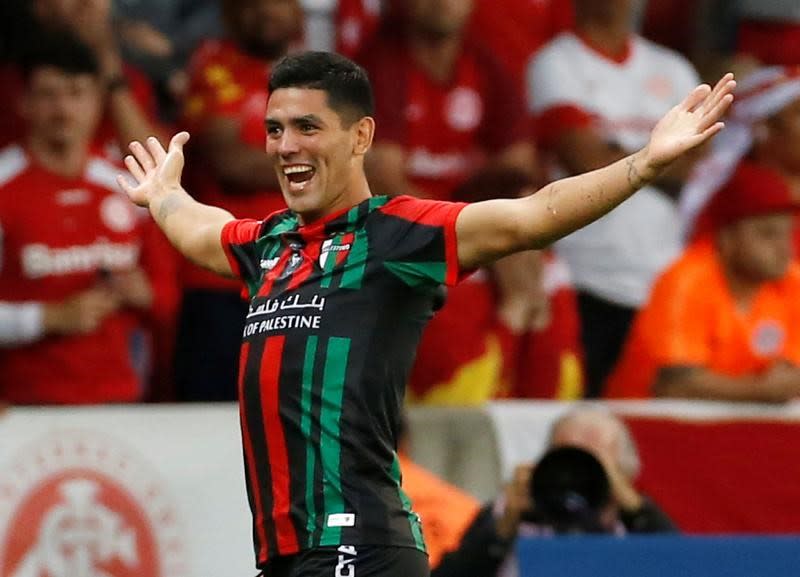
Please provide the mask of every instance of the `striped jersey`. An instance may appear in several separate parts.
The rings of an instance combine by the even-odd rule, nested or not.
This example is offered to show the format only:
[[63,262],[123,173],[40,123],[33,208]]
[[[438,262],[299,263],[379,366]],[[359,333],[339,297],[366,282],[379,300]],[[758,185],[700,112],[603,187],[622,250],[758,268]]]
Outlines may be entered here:
[[424,325],[430,319],[441,284],[456,284],[460,274],[457,261],[455,222],[463,204],[414,199],[410,197],[373,197],[351,208],[304,227],[290,210],[274,213],[264,221],[238,220],[228,223],[222,231],[222,243],[235,274],[243,281],[250,304],[241,347],[239,396],[248,497],[254,520],[253,529],[257,564],[262,567],[269,558],[315,547],[345,545],[383,545],[425,548],[420,523],[403,490],[395,445],[406,382]]

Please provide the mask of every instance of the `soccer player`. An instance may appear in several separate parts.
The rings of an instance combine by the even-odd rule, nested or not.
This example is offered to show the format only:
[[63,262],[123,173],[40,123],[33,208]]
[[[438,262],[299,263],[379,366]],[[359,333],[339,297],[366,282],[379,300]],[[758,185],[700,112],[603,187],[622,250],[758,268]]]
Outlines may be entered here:
[[399,197],[373,197],[362,166],[375,132],[370,84],[365,72],[346,58],[330,53],[310,52],[289,56],[273,68],[269,83],[266,153],[271,157],[289,209],[258,220],[237,220],[224,210],[198,203],[180,186],[187,132],[175,134],[166,152],[155,138],[133,143],[126,164],[134,180],[118,179],[133,202],[147,208],[177,248],[189,258],[219,273],[240,277],[251,302],[241,349],[240,404],[248,495],[253,514],[256,561],[265,576],[340,575],[417,577],[429,574],[421,523],[402,490],[395,446],[405,381],[422,328],[431,315],[439,284],[452,284],[477,267],[517,251],[540,248],[611,210],[687,151],[703,143],[722,128],[720,119],[732,101],[733,76],[724,76],[714,89],[700,85],[658,123],[647,147],[603,169],[550,184],[530,197],[463,204]]

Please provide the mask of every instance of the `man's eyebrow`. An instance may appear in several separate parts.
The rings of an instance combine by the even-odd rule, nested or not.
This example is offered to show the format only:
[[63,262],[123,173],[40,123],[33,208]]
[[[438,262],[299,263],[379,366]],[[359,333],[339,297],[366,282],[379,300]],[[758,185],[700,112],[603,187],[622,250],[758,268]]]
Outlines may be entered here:
[[[292,118],[288,121],[293,125],[297,125],[305,123],[324,124],[324,121],[318,116],[314,114],[309,114],[301,116]],[[267,117],[264,122],[266,126],[282,126],[282,123],[275,118]]]

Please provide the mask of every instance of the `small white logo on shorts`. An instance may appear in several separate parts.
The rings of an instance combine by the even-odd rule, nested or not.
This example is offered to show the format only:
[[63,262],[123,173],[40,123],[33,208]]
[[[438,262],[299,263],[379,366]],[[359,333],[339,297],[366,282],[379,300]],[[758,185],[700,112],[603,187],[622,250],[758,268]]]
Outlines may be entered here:
[[335,577],[355,577],[355,563],[357,552],[354,546],[340,546],[338,549],[339,554],[335,572]]
[[327,524],[328,527],[351,527],[355,525],[355,514],[349,513],[342,513],[340,514],[332,514],[328,515]]

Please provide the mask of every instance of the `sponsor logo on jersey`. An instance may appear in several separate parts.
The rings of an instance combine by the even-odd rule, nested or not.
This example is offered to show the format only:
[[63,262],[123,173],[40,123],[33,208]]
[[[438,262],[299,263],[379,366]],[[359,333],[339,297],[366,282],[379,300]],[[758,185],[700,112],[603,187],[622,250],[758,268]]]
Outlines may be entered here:
[[[339,266],[344,262],[351,248],[352,244],[346,241],[342,242],[345,239],[339,238],[338,243],[336,238],[324,240],[321,246],[319,260],[320,267],[324,270],[326,267],[326,263],[329,258],[336,258],[334,266]],[[352,235],[347,236],[352,237]]]
[[132,243],[114,243],[100,238],[97,242],[86,245],[78,245],[54,248],[44,244],[29,244],[22,247],[20,253],[21,268],[25,276],[33,279],[51,276],[58,276],[102,270],[113,270],[132,269],[138,262],[140,250],[139,245]]
[[123,445],[103,433],[72,431],[62,432],[42,439],[25,448],[16,462],[4,464],[0,478],[0,574],[4,577],[184,577],[188,574],[185,552],[172,499],[145,462]]

